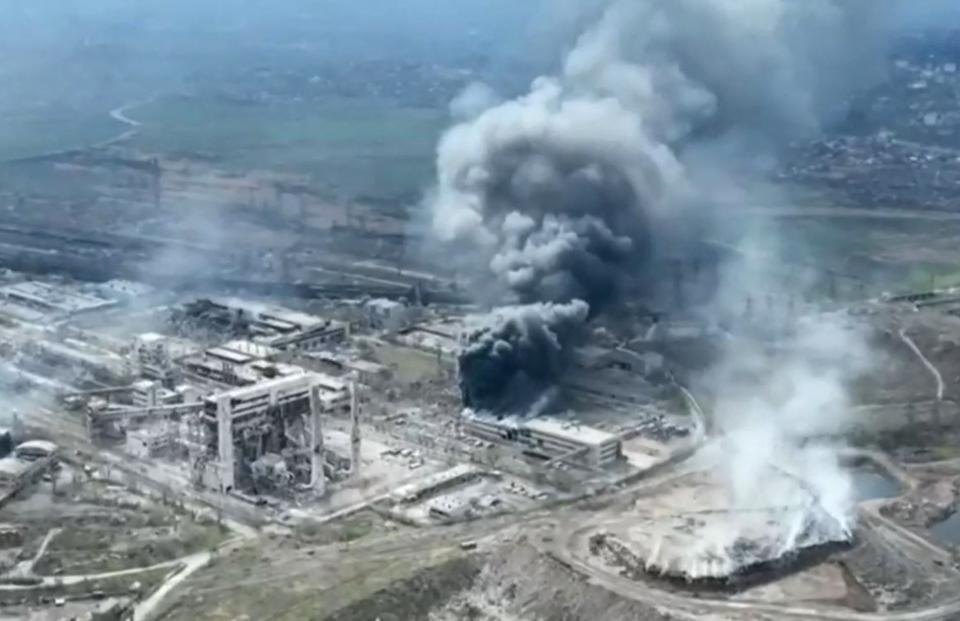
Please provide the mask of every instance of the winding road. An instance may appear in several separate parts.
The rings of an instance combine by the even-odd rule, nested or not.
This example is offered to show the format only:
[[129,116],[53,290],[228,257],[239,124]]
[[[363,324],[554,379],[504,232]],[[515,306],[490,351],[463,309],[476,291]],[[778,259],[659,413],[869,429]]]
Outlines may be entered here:
[[60,148],[25,156],[19,156],[0,160],[0,165],[14,164],[21,162],[35,161],[77,154],[92,148],[102,148],[126,141],[135,136],[140,130],[142,123],[125,115],[128,111],[155,101],[157,97],[155,96],[146,100],[128,103],[108,111],[108,115],[114,120],[126,126],[125,130],[114,136],[92,144]]
[[909,335],[907,335],[904,328],[901,328],[898,333],[901,339],[914,353],[933,376],[936,383],[936,397],[937,401],[943,401],[945,386],[941,374],[937,368],[929,361]]
[[127,116],[127,112],[141,106],[151,102],[156,98],[152,98],[147,100],[125,104],[109,111],[109,116],[113,119],[127,126],[128,129],[113,137],[95,144],[93,148],[100,148],[126,141],[138,134],[142,125],[142,123]]

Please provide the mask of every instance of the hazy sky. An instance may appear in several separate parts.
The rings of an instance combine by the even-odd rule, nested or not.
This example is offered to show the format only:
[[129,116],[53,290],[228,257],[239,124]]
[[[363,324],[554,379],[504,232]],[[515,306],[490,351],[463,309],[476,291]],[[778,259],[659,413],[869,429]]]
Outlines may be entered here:
[[[389,59],[457,65],[481,57],[489,69],[508,68],[522,77],[554,72],[585,22],[605,0],[6,0],[0,16],[0,105],[40,99],[69,100],[74,95],[115,95],[123,99],[149,88],[165,90],[192,74],[264,64],[278,66],[300,62],[333,62],[343,59]],[[868,0],[898,5],[891,23],[898,28],[921,24],[960,24],[960,3],[953,0]]]

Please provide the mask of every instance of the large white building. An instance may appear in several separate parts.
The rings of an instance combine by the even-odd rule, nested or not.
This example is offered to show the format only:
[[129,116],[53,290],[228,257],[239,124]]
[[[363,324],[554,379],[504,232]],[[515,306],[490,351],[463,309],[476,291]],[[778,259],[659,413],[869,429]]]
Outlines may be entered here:
[[595,467],[604,467],[617,461],[621,457],[622,442],[617,435],[594,428],[550,417],[537,417],[529,419],[508,418],[502,419],[465,410],[462,416],[462,428],[465,433],[484,440],[515,447],[523,453],[539,459],[548,460],[563,457]]

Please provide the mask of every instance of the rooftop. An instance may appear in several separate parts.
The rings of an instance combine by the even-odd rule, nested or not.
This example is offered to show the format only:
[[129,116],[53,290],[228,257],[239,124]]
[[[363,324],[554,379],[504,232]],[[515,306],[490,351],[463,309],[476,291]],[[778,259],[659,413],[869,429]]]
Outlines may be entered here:
[[137,338],[141,343],[146,344],[156,343],[165,341],[167,338],[166,336],[153,332],[146,332],[138,335]]
[[54,285],[37,281],[28,281],[0,287],[0,296],[36,307],[48,312],[71,314],[114,305],[116,301],[94,296],[65,285]]
[[259,395],[270,390],[288,388],[301,389],[313,384],[328,392],[335,392],[346,391],[348,387],[346,383],[333,377],[318,373],[311,373],[282,377],[261,381],[251,385],[236,388],[213,395],[206,399],[215,401],[221,397],[228,397],[234,399],[241,399]]
[[397,301],[385,298],[376,298],[366,302],[365,306],[380,311],[384,312],[396,309],[397,308],[405,307],[405,305]]
[[238,339],[222,344],[221,348],[230,350],[254,357],[260,359],[266,359],[277,354],[277,350],[266,345],[248,340]]
[[44,440],[30,440],[17,445],[16,449],[17,451],[26,450],[31,450],[42,451],[48,453],[53,453],[59,448],[55,443]]
[[593,446],[601,446],[608,443],[617,441],[619,436],[593,427],[586,426],[575,422],[567,421],[551,417],[537,417],[524,422],[523,426],[532,431]]
[[564,439],[580,444],[599,447],[611,442],[619,441],[618,435],[575,422],[548,416],[543,416],[527,419],[514,417],[500,419],[470,410],[464,410],[462,417],[476,420],[502,428],[523,429],[560,439]]
[[255,359],[255,356],[235,351],[221,346],[208,348],[205,352],[206,355],[236,364],[243,364],[251,361]]
[[265,322],[272,327],[287,324],[294,329],[305,330],[323,325],[327,321],[323,318],[282,307],[270,305],[256,301],[244,300],[236,298],[219,298],[211,300],[216,304],[233,309],[240,309],[252,315],[257,319]]

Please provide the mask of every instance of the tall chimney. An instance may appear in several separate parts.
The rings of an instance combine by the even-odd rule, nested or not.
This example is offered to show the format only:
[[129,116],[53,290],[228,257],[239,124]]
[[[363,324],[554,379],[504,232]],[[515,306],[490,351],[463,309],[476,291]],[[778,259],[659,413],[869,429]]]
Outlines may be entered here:
[[325,475],[323,466],[325,459],[324,443],[322,432],[322,408],[318,385],[313,385],[310,389],[309,396],[311,444],[311,486],[321,497],[325,492]]
[[351,381],[349,385],[350,397],[351,431],[351,475],[355,477],[359,475],[361,463],[361,433],[359,421],[360,415],[357,399],[356,386],[355,382]]

